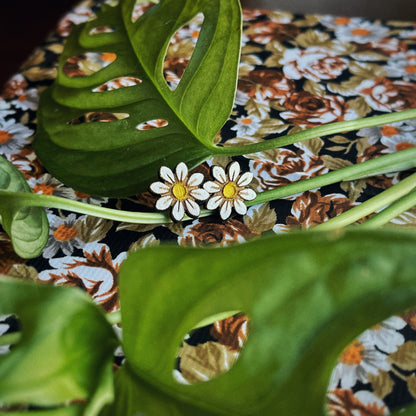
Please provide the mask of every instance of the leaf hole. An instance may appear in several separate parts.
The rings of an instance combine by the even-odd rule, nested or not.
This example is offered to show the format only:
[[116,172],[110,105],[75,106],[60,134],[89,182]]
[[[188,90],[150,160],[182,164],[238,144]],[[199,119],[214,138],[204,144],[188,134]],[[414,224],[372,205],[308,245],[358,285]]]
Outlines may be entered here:
[[103,52],[99,53],[95,52],[88,52],[83,54],[69,57],[63,66],[62,71],[65,75],[71,78],[79,78],[88,76],[93,74],[103,69],[112,63],[117,59],[117,55],[112,52]]
[[[247,314],[231,312],[222,314],[220,316],[228,316],[224,319],[215,320],[215,317],[206,320],[190,331],[184,338],[181,346],[178,351],[173,372],[173,376],[176,381],[181,384],[194,384],[209,381],[229,371],[236,363],[247,340],[249,328],[249,319]],[[214,322],[208,324],[205,322]]]
[[16,315],[0,315],[0,356],[3,356],[11,352],[14,346],[19,342],[21,333],[21,323]]
[[86,123],[97,122],[109,122],[118,121],[129,117],[129,113],[121,113],[99,112],[90,112],[83,115],[68,122],[68,124],[74,125]]
[[107,25],[102,25],[104,26],[97,26],[91,29],[89,33],[89,35],[93,35],[92,36],[105,33],[113,33],[117,31],[117,30],[115,27]]
[[138,78],[134,77],[129,77],[125,76],[127,77],[119,77],[106,82],[106,83],[100,85],[92,90],[94,92],[99,92],[112,91],[117,89],[129,87],[141,84],[142,80]]
[[154,119],[140,124],[136,127],[137,129],[142,131],[144,130],[148,130],[165,127],[169,124],[167,120],[163,119]]
[[196,45],[204,19],[203,13],[198,13],[194,18],[175,32],[171,39],[164,59],[163,70],[164,77],[170,89],[173,91],[177,88],[188,65],[194,52]]
[[152,0],[146,3],[143,3],[143,0],[136,0],[135,6],[133,7],[131,19],[133,24],[134,23],[148,10],[158,3],[158,1]]

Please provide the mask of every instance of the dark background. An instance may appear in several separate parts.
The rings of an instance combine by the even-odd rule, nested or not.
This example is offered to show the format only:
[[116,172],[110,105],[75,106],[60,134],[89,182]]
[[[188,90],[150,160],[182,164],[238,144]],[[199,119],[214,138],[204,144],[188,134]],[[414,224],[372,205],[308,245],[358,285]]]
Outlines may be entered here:
[[[30,54],[46,37],[48,33],[54,29],[57,22],[63,14],[74,6],[79,1],[71,0],[1,0],[0,7],[0,88],[9,77],[15,73]],[[366,16],[371,18],[402,19],[416,21],[416,0],[410,0],[268,0],[242,0],[243,5],[247,7],[260,7],[287,10],[304,13],[331,13],[340,15]]]

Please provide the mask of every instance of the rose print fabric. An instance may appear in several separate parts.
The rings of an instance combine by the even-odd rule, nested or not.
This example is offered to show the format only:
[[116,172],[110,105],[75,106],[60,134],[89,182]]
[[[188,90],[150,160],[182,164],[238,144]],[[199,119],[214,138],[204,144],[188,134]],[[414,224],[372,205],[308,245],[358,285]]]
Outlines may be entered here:
[[[231,117],[214,140],[224,146],[249,144],[335,121],[348,120],[416,107],[416,22],[384,22],[330,15],[300,15],[281,11],[245,10],[241,59],[237,94]],[[118,310],[118,270],[129,252],[148,246],[172,243],[183,246],[225,246],[261,237],[266,234],[289,232],[294,229],[308,229],[357,205],[396,183],[409,173],[398,173],[336,184],[248,208],[246,215],[234,213],[224,221],[219,215],[166,225],[141,225],[116,222],[53,209],[46,210],[51,225],[48,244],[40,257],[26,261],[14,254],[8,236],[0,231],[0,272],[17,278],[80,287],[108,312]],[[400,316],[394,316],[361,334],[344,349],[328,383],[328,409],[333,416],[353,416],[384,415],[416,398],[416,323],[415,312],[409,311]],[[90,0],[81,3],[58,23],[56,30],[29,58],[18,73],[11,78],[3,88],[0,100],[0,152],[23,173],[34,192],[60,196],[93,204],[134,211],[154,209],[157,197],[149,192],[121,199],[94,197],[70,188],[51,176],[44,168],[30,145],[36,130],[36,112],[40,93],[56,78],[56,63],[66,38],[74,26],[92,18],[102,2]],[[261,192],[400,150],[416,145],[416,120],[410,120],[328,137],[318,137],[306,142],[235,158],[243,172],[250,171],[255,176],[250,186],[257,192]],[[232,367],[249,333],[249,320],[240,314],[190,333],[180,346],[174,376],[181,383],[201,382],[217,376]],[[171,89],[176,89],[196,44],[204,16],[199,15],[172,37],[164,65],[165,79]],[[66,64],[65,71],[68,76],[85,76],[111,63],[116,58],[108,53],[78,56]],[[212,182],[209,171],[213,164],[225,168],[232,158],[215,158],[197,167],[190,174],[199,173]],[[131,76],[113,80],[99,87],[103,91],[140,83],[141,79]],[[414,208],[392,221],[397,227],[415,227],[416,213]],[[13,318],[3,315],[0,319],[0,333],[12,332],[17,328]],[[124,116],[95,112],[73,122],[78,123]],[[152,4],[140,4],[135,8],[134,19],[150,8]],[[142,128],[163,126],[164,120],[154,120]],[[122,351],[117,350],[114,361],[118,366],[123,360]],[[112,27],[102,27],[101,31],[111,31]]]

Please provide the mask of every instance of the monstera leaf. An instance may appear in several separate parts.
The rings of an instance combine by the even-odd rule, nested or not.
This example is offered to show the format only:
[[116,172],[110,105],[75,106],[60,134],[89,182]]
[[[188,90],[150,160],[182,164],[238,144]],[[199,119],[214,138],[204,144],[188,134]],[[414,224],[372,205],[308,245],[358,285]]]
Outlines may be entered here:
[[49,233],[49,226],[45,211],[43,207],[26,206],[10,196],[14,192],[32,192],[23,175],[9,162],[4,158],[0,156],[0,219],[1,224],[10,237],[15,251],[18,255],[24,258],[30,258],[38,256],[43,249],[48,239]]
[[[113,378],[112,371],[113,351],[117,344],[116,338],[102,311],[93,302],[90,297],[79,289],[40,284],[0,276],[0,315],[13,314],[19,319],[21,326],[21,337],[6,355],[0,355],[0,413],[3,406],[33,406],[33,415],[78,416],[84,415],[93,416],[98,414],[102,407],[113,399]],[[32,414],[30,410],[26,414]]]
[[[120,295],[123,331],[123,346],[127,359],[125,367],[116,378],[117,399],[106,414],[145,414],[149,416],[239,415],[290,415],[299,416],[324,414],[325,396],[331,372],[342,349],[365,329],[396,313],[416,304],[416,259],[414,255],[416,240],[415,234],[386,231],[356,231],[345,232],[301,232],[267,238],[223,249],[168,247],[149,248],[131,254],[122,267],[120,278]],[[241,311],[249,316],[249,335],[238,360],[229,372],[207,382],[191,385],[180,385],[174,379],[172,373],[178,347],[186,334],[200,322],[228,311]]]
[[[213,139],[227,119],[233,107],[240,50],[241,24],[241,10],[238,0],[164,0],[150,9],[134,23],[132,18],[135,0],[126,0],[116,7],[104,6],[95,19],[75,28],[68,40],[60,60],[57,79],[54,85],[42,94],[38,116],[39,123],[34,145],[37,154],[52,174],[68,185],[85,192],[110,196],[130,195],[144,190],[155,177],[162,164],[173,167],[181,161],[192,167],[222,149],[213,145]],[[172,35],[199,13],[203,13],[204,21],[194,52],[179,84],[174,90],[169,87],[163,75],[164,58]],[[88,76],[67,69],[86,56],[98,56],[107,63],[101,70],[85,72]],[[132,86],[115,89],[107,88],[108,84],[123,79],[135,79]],[[104,114],[107,122],[83,122],[99,119]]]

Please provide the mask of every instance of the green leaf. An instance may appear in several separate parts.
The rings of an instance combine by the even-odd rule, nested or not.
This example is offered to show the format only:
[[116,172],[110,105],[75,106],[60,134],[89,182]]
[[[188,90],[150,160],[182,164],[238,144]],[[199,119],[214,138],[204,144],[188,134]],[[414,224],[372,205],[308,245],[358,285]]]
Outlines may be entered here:
[[1,224],[10,237],[15,251],[20,257],[27,258],[37,257],[40,254],[47,242],[49,233],[49,225],[44,208],[40,207],[25,206],[17,201],[10,197],[2,197],[1,190],[12,192],[24,192],[31,193],[31,190],[24,177],[19,170],[4,158],[0,156],[0,208]]
[[0,403],[7,405],[26,404],[44,407],[58,407],[74,402],[75,409],[58,409],[39,411],[39,414],[64,415],[97,415],[103,406],[113,399],[112,353],[116,345],[116,338],[103,313],[84,292],[78,289],[36,284],[0,276],[0,314],[15,314],[21,322],[21,337],[8,354],[0,357]]
[[[162,246],[132,253],[122,266],[120,278],[120,296],[123,330],[123,344],[128,367],[139,379],[131,389],[147,384],[164,396],[155,396],[156,403],[179,401],[203,409],[213,415],[320,415],[324,413],[324,403],[330,374],[342,349],[365,329],[390,316],[416,304],[416,259],[414,255],[416,240],[415,234],[389,231],[354,231],[322,232],[304,232],[281,235],[219,250]],[[185,334],[202,320],[229,310],[245,312],[250,318],[250,329],[248,339],[238,360],[229,372],[208,382],[186,386],[177,384],[172,375],[175,356]],[[141,409],[139,397],[134,410],[150,416],[173,413]],[[195,415],[199,411],[189,410],[178,414]]]
[[[161,165],[166,165],[172,168],[182,160],[191,168],[221,150],[213,144],[213,139],[227,119],[232,109],[236,86],[241,34],[241,13],[239,0],[164,0],[152,8],[133,24],[131,17],[135,0],[125,0],[120,6],[112,7],[105,5],[96,19],[75,28],[68,40],[60,60],[57,80],[53,86],[42,94],[38,116],[39,124],[34,144],[37,154],[50,172],[67,185],[88,193],[112,196],[130,195],[145,190],[156,177]],[[163,76],[164,57],[171,38],[175,32],[200,12],[204,14],[204,21],[195,50],[179,85],[172,92]],[[68,58],[89,52],[116,54],[118,59],[101,70],[85,77],[69,77],[62,71]],[[93,92],[95,88],[110,80],[124,76],[136,77],[142,81],[139,85],[103,92]],[[126,118],[110,122],[88,122],[77,124],[69,123],[91,112],[100,112],[130,115]],[[156,119],[167,120],[168,126],[147,130],[138,130],[137,125]],[[91,28],[110,25],[115,32],[90,35]]]

